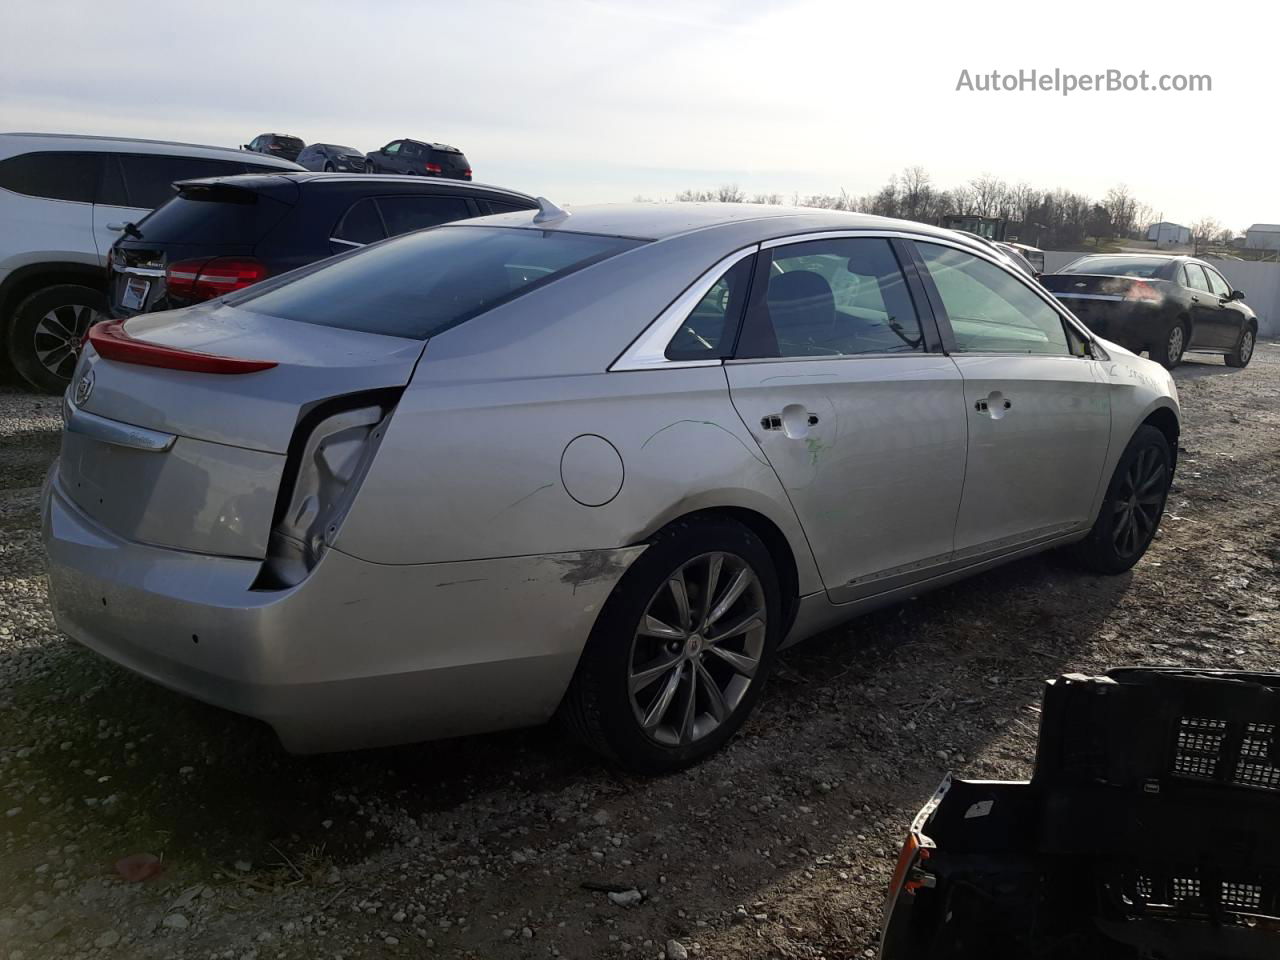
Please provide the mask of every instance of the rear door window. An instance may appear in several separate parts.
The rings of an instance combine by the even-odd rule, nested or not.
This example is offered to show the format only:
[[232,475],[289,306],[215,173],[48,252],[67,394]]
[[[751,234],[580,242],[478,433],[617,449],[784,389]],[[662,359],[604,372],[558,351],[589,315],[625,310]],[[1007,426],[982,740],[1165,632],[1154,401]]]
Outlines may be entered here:
[[923,352],[922,327],[900,266],[887,238],[841,238],[796,243],[774,248],[764,296],[754,300],[738,353],[738,357],[812,357]]
[[1207,292],[1210,290],[1209,284],[1203,269],[1200,265],[1192,263],[1188,263],[1184,265],[1186,281],[1186,286],[1196,290]]
[[126,206],[153,209],[162,205],[175,195],[173,183],[180,180],[235,175],[243,172],[243,163],[216,159],[165,155],[139,155],[123,154],[119,156],[128,200]]
[[98,186],[101,154],[91,152],[39,151],[10,157],[0,162],[0,188],[31,197],[86,203],[93,203]]
[[930,243],[917,243],[917,247],[945,307],[959,351],[1071,356],[1072,352],[1062,318],[1057,311],[1010,272],[976,256],[954,248]]
[[385,239],[386,233],[375,200],[371,198],[364,198],[355,203],[344,215],[332,238],[341,242],[341,246],[335,252],[350,245],[364,245]]
[[398,337],[424,339],[584,267],[638,246],[644,241],[558,231],[452,226],[408,234],[314,267],[275,284],[270,281],[229,302],[244,309],[289,320]]
[[470,217],[474,215],[466,200],[459,197],[426,197],[399,196],[378,198],[377,202],[389,236],[395,236],[404,233]]
[[491,213],[506,213],[536,209],[534,205],[530,204],[523,205],[512,202],[497,200],[487,200]]

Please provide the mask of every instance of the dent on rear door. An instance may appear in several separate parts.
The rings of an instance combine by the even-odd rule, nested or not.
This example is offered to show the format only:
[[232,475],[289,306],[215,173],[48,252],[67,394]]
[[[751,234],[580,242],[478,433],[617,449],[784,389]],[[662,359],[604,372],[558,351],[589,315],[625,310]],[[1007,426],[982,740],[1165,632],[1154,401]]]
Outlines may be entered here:
[[835,602],[847,602],[888,590],[927,574],[928,568],[949,562],[953,548],[953,534],[964,474],[966,441],[963,388],[956,367],[947,356],[920,354],[897,357],[735,362],[726,365],[733,403],[781,479],[805,530],[830,597]]

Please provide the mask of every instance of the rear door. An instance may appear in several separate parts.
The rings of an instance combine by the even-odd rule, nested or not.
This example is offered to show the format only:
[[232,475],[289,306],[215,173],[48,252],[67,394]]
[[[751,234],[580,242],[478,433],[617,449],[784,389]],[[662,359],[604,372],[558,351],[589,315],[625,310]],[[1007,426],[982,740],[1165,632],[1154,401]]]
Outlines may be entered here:
[[5,204],[6,218],[0,225],[12,237],[21,237],[25,248],[55,252],[60,257],[88,264],[99,262],[109,248],[98,243],[93,228],[93,202],[99,177],[101,155],[93,152],[36,151],[0,160],[0,189],[14,194]]
[[1085,354],[1082,338],[1069,328],[1059,311],[1018,274],[963,247],[936,242],[915,243],[946,336],[954,342],[952,357],[963,378],[963,408],[968,430],[968,458],[955,534],[956,560],[974,561],[1059,536],[1092,523],[1092,507],[1107,453],[1110,428],[1110,395],[1093,359]]
[[735,358],[725,366],[734,405],[784,485],[809,540],[830,598],[837,603],[860,599],[922,578],[951,560],[955,522],[964,476],[966,433],[963,387],[955,363],[937,350],[936,331],[917,287],[914,297],[891,240],[880,236],[850,236],[773,245],[761,253],[750,306]]

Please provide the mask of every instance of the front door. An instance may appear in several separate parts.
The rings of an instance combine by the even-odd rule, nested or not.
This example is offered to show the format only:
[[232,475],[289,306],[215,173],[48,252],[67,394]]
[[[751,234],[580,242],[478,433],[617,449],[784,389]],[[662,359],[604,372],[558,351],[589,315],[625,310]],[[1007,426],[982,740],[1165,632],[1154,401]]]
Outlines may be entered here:
[[1204,270],[1211,289],[1211,295],[1216,308],[1214,320],[1213,345],[1226,349],[1233,349],[1239,342],[1246,318],[1246,314],[1237,301],[1231,299],[1231,288],[1225,279],[1212,267],[1205,265]]
[[1011,271],[957,247],[923,242],[915,244],[943,307],[954,341],[953,358],[962,376],[968,432],[968,460],[955,536],[956,559],[961,562],[1000,554],[1092,525],[1094,504],[1107,453],[1110,429],[1109,390],[1080,338],[1045,297],[1040,296]]
[[927,352],[924,312],[917,310],[890,241],[876,236],[803,241],[763,251],[737,354],[725,367],[733,403],[782,482],[808,538],[830,599],[838,603],[870,596],[925,577],[951,560],[954,526],[964,475],[966,432],[963,387],[955,364],[943,354]]

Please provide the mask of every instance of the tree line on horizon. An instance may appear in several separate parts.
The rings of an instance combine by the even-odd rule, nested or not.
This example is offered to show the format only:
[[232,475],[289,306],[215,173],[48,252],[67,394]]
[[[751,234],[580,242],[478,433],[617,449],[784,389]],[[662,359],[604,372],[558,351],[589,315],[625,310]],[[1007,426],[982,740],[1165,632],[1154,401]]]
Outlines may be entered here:
[[[940,189],[922,166],[912,166],[893,176],[878,191],[857,197],[842,189],[839,194],[791,195],[792,205],[859,212],[938,225],[948,216],[963,215],[1007,219],[1009,235],[1043,249],[1082,245],[1088,239],[1146,239],[1149,228],[1159,220],[1155,209],[1135,197],[1125,183],[1112,187],[1100,201],[1064,188],[1045,190],[1023,182],[1012,184],[986,173],[958,187]],[[685,190],[676,195],[676,201],[706,201],[781,204],[786,202],[780,193],[747,194],[734,183],[709,190]],[[1196,244],[1228,243],[1235,235],[1213,217],[1204,217],[1188,227]]]

